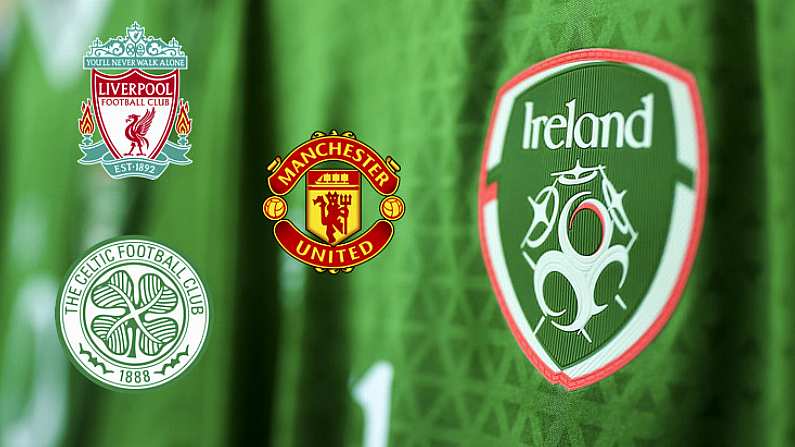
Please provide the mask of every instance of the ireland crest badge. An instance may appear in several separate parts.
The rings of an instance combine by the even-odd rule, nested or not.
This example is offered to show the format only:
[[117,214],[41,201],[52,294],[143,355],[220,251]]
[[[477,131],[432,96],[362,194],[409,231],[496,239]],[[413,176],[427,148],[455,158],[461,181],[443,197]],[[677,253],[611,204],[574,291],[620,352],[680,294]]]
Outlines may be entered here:
[[[188,117],[189,105],[180,95],[180,71],[188,69],[188,59],[178,41],[173,38],[168,42],[145,34],[145,28],[135,22],[127,28],[125,36],[119,36],[103,41],[95,39],[83,58],[83,69],[90,70],[91,84],[91,98],[82,103],[82,115],[77,125],[83,139],[79,146],[84,156],[77,162],[84,165],[100,164],[111,178],[139,177],[153,180],[159,178],[170,164],[187,165],[192,161],[185,156],[191,147],[187,140],[192,128],[192,120]],[[169,140],[172,130],[177,134],[177,142]],[[99,131],[99,141],[94,142],[95,130]]]
[[496,298],[513,334],[526,357],[550,381],[571,390],[583,387],[609,376],[639,354],[661,330],[678,304],[696,254],[706,205],[708,156],[706,134],[695,78],[681,68],[651,56],[635,52],[599,49],[568,52],[530,67],[501,88],[496,98],[484,151],[479,190],[479,224],[482,252]]

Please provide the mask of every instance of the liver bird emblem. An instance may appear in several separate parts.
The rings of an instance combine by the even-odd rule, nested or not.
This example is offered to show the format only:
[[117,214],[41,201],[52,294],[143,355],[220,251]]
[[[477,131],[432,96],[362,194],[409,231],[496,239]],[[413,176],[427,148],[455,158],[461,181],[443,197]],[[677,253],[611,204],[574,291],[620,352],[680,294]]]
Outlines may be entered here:
[[125,121],[125,122],[129,123],[125,130],[125,135],[127,139],[131,141],[131,146],[129,151],[124,156],[131,156],[135,148],[139,150],[137,155],[145,155],[141,148],[145,145],[149,149],[149,142],[145,137],[152,123],[155,113],[154,106],[151,110],[147,110],[142,118],[136,114],[130,114]]

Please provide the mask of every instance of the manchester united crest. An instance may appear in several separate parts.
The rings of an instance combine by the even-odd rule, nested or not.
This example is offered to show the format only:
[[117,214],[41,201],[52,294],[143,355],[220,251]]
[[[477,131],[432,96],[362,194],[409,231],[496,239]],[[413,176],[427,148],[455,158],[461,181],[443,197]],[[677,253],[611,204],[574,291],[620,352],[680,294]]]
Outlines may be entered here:
[[[146,35],[144,27],[135,22],[125,30],[127,34],[103,41],[96,38],[83,58],[83,69],[90,70],[91,84],[91,98],[82,102],[82,115],[77,125],[83,139],[79,146],[84,156],[77,162],[84,165],[100,164],[111,178],[139,177],[154,180],[159,178],[170,164],[185,165],[192,163],[186,156],[191,147],[187,140],[192,128],[192,120],[188,117],[189,105],[180,95],[180,71],[188,69],[188,59],[178,41],[173,38],[168,42],[156,37]],[[173,130],[177,135],[176,143],[168,139]],[[99,141],[94,142],[94,134],[99,130]]]
[[[284,250],[296,259],[315,268],[319,272],[327,271],[334,274],[340,271],[347,272],[378,255],[391,240],[394,234],[393,222],[401,218],[405,210],[404,202],[396,194],[400,180],[397,174],[400,170],[398,163],[390,157],[384,159],[370,147],[358,140],[352,132],[339,133],[333,129],[329,134],[318,131],[284,158],[278,157],[268,166],[268,183],[272,195],[263,202],[263,213],[269,219],[276,221],[274,228],[275,237]],[[364,216],[372,215],[363,206],[365,188],[381,197],[378,208],[378,218],[363,231]],[[288,201],[304,203],[296,209],[304,211],[305,231],[301,231],[288,217]],[[302,181],[305,189],[303,196],[295,189]]]

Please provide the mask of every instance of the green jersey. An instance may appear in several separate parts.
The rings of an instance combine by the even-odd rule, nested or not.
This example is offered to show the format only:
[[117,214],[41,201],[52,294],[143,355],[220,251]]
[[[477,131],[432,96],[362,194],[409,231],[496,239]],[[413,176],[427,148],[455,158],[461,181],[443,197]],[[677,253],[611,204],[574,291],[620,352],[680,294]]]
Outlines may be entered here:
[[[411,2],[360,9],[352,2],[316,5],[312,10],[280,3],[273,8],[277,89],[286,102],[280,110],[281,148],[301,139],[307,119],[319,127],[351,128],[375,147],[388,148],[401,163],[406,216],[386,253],[344,279],[307,273],[305,287],[285,297],[275,445],[363,445],[446,445],[486,445],[785,444],[791,441],[787,320],[789,224],[793,214],[785,204],[790,153],[784,146],[791,127],[792,50],[782,48],[793,11],[777,2],[724,4],[676,0],[662,5],[630,1],[558,2]],[[487,276],[478,241],[478,174],[491,111],[499,87],[530,66],[567,51],[591,47],[642,51],[673,63],[692,73],[700,93],[709,143],[709,192],[701,242],[679,304],[658,336],[627,365],[600,381],[572,392],[550,382],[528,361],[504,320]],[[329,26],[329,17],[348,16],[344,26]]]
[[[0,195],[0,293],[0,446],[104,445],[445,446],[761,444],[786,445],[795,442],[791,396],[792,243],[795,214],[791,206],[795,93],[793,34],[795,6],[779,0],[732,3],[694,0],[644,1],[463,0],[388,2],[332,1],[106,2],[67,1],[55,6],[38,1],[0,8],[0,143],[3,171]],[[699,95],[709,151],[709,176],[701,240],[677,305],[657,335],[625,364],[599,380],[573,390],[552,382],[531,361],[507,322],[484,261],[479,228],[481,168],[493,110],[501,88],[523,70],[566,52],[594,48],[637,51],[669,62],[691,73]],[[91,245],[125,234],[148,235],[180,251],[202,275],[213,311],[208,339],[193,368],[177,381],[153,390],[122,394],[96,386],[73,369],[59,345],[52,309],[69,267]],[[267,165],[316,131],[349,130],[401,164],[400,196],[407,206],[393,240],[378,257],[345,274],[317,273],[281,251],[260,208],[268,194]],[[100,167],[78,165],[80,102],[90,96],[89,72],[80,69],[81,57],[93,39],[119,35],[135,20],[165,40],[176,37],[191,60],[179,87],[192,106],[191,165],[167,170],[158,180],[110,179]],[[645,106],[643,92],[624,115]],[[566,90],[555,105],[564,114]],[[578,114],[593,104],[577,101]]]

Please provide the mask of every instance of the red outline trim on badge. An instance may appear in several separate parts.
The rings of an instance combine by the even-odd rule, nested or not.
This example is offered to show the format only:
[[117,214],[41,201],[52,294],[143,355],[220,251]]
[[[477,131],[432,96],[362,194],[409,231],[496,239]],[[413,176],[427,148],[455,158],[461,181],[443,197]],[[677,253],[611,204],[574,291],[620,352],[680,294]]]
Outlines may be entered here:
[[123,156],[113,142],[107,135],[103,119],[101,113],[101,109],[97,104],[96,98],[94,94],[95,88],[96,78],[101,78],[105,80],[117,80],[136,73],[147,79],[154,81],[162,81],[173,76],[175,79],[175,94],[172,100],[172,104],[169,117],[169,124],[155,149],[145,158],[153,160],[159,155],[173,130],[176,116],[177,104],[180,97],[180,72],[176,69],[168,73],[161,75],[154,75],[143,71],[137,68],[134,68],[119,74],[107,74],[92,68],[91,87],[91,97],[94,104],[94,110],[98,126],[103,140],[116,159],[130,158],[133,159],[142,157],[130,156]]
[[[632,51],[605,49],[589,49],[568,52],[543,61],[530,67],[511,79],[499,89],[493,107],[484,147],[479,183],[478,204],[478,226],[482,253],[491,284],[502,312],[514,336],[528,360],[552,383],[558,383],[571,391],[594,383],[612,374],[635,358],[655,337],[667,322],[678,303],[688,279],[699,243],[705,214],[708,176],[708,153],[706,132],[701,101],[694,77],[687,71],[673,64],[653,56]],[[696,175],[696,208],[688,246],[678,277],[670,297],[657,318],[640,338],[633,343],[625,352],[607,364],[596,370],[576,379],[570,377],[562,371],[556,372],[549,369],[528,344],[519,330],[506,304],[498,282],[495,276],[487,246],[483,216],[483,207],[497,197],[497,182],[486,185],[488,156],[494,124],[501,101],[506,92],[527,78],[563,64],[586,61],[604,61],[643,65],[655,69],[679,79],[687,85],[694,115],[698,149],[698,163]]]

